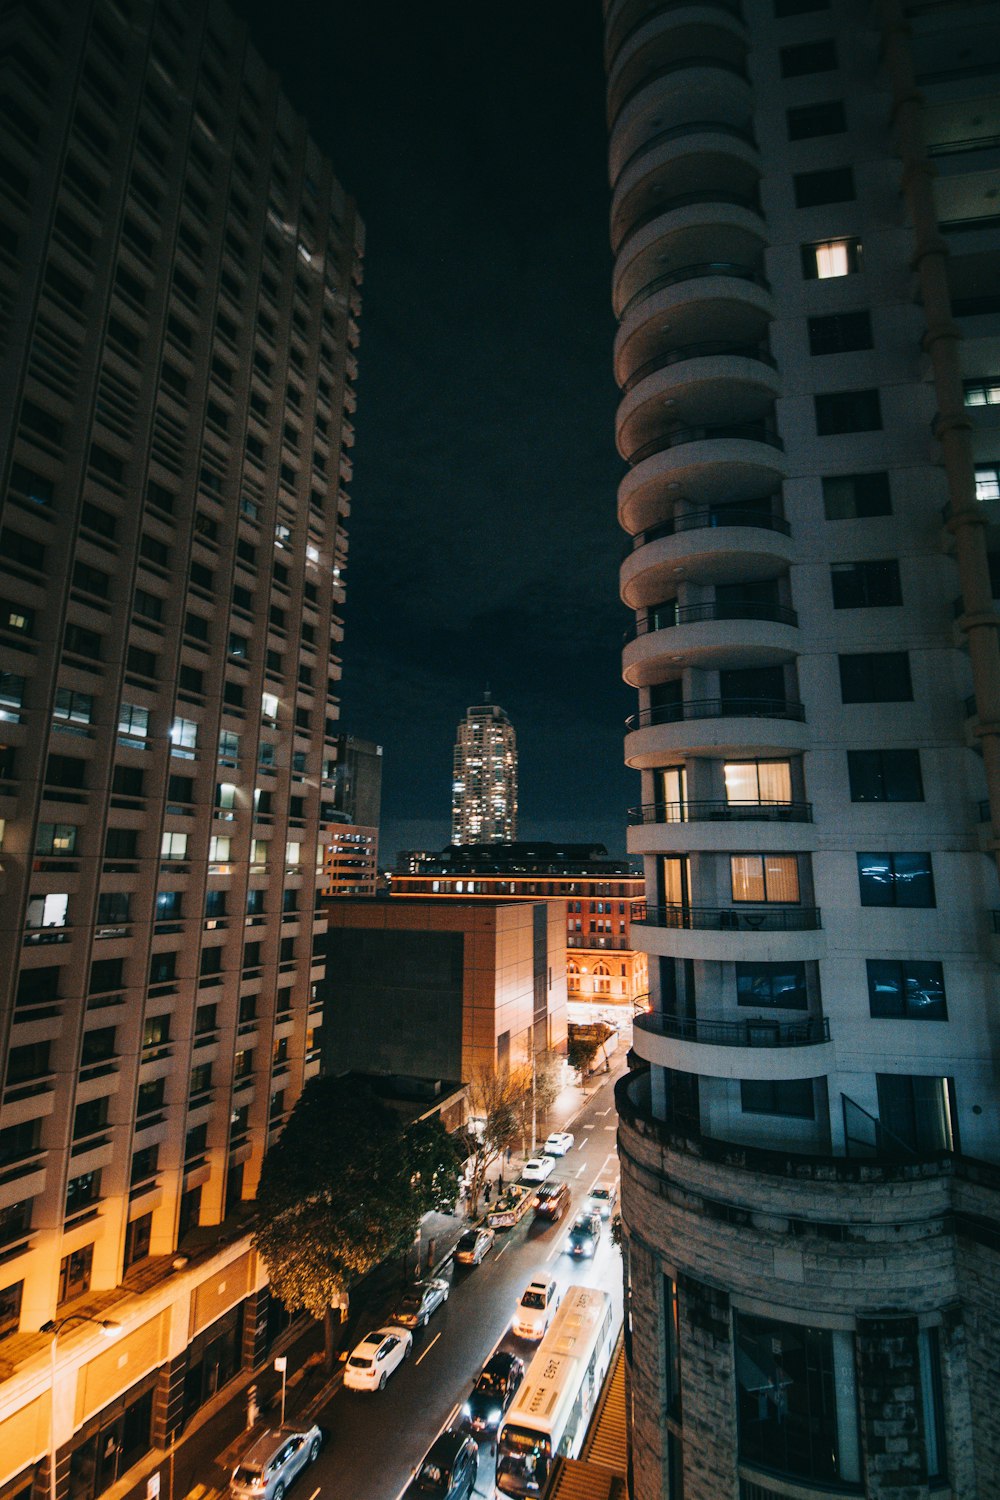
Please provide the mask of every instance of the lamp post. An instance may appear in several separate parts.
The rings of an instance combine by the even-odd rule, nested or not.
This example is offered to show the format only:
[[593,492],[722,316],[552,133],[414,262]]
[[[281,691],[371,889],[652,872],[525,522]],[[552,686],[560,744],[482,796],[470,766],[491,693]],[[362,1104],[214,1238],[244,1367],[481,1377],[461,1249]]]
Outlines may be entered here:
[[280,1373],[282,1378],[281,1395],[281,1419],[280,1426],[284,1428],[285,1416],[286,1382],[287,1362],[287,1356],[281,1355],[274,1358],[274,1367],[275,1371]]
[[58,1320],[49,1320],[41,1326],[40,1331],[50,1335],[50,1403],[49,1426],[49,1500],[57,1500],[55,1398],[57,1363],[57,1346],[58,1336],[68,1324],[75,1322],[89,1322],[100,1328],[107,1339],[116,1338],[122,1331],[122,1325],[113,1319],[102,1319],[80,1312],[69,1314]]

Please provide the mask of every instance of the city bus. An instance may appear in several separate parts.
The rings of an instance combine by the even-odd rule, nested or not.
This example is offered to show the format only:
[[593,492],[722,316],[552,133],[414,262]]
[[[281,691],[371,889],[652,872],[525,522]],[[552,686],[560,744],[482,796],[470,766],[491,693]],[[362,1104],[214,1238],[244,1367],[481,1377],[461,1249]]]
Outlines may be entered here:
[[577,1457],[613,1352],[614,1338],[611,1297],[596,1287],[570,1286],[533,1359],[499,1431],[496,1477],[498,1495],[535,1498],[544,1494],[555,1456]]

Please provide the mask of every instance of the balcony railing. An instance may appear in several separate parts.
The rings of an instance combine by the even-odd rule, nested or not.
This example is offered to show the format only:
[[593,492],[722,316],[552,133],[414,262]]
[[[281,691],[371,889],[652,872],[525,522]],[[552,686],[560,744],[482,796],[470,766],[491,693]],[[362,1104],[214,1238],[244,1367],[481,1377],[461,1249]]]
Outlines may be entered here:
[[718,69],[746,80],[748,75],[744,65],[719,56],[706,55],[686,57],[667,64],[644,75],[621,100],[614,102],[614,112],[616,116],[622,112],[630,101],[653,83],[676,73],[699,68],[711,68]]
[[830,1041],[829,1019],[825,1017],[807,1017],[794,1021],[779,1021],[766,1017],[757,1017],[728,1021],[705,1020],[669,1016],[650,1011],[634,1017],[634,1028],[674,1040],[714,1046],[778,1048],[812,1046]]
[[642,824],[678,823],[698,821],[753,821],[812,822],[812,802],[770,802],[730,801],[723,799],[703,799],[690,801],[646,804],[628,810],[628,822],[633,825]]
[[[648,10],[644,10],[634,22],[619,35],[612,33],[608,55],[609,62],[613,59],[632,35],[650,23],[651,17]],[[709,0],[710,4],[717,8],[725,10],[743,20],[742,8],[738,0]],[[689,0],[660,0],[657,10],[658,15],[672,9],[683,8]]]
[[728,528],[733,527],[770,530],[786,536],[791,536],[790,524],[782,517],[774,515],[763,509],[747,506],[688,513],[671,517],[631,537],[624,553],[625,559],[640,547],[659,539],[692,530]]
[[747,600],[722,603],[714,602],[689,606],[659,607],[654,612],[637,621],[624,632],[623,643],[627,644],[638,637],[684,624],[711,621],[759,620],[798,626],[797,613],[791,608],[777,604]]
[[665,214],[681,208],[704,204],[721,204],[743,208],[760,215],[762,210],[759,198],[756,194],[737,193],[731,190],[702,189],[660,200],[636,218],[628,221],[627,234],[631,235]]
[[624,320],[625,316],[632,308],[664,288],[692,280],[708,277],[724,277],[752,282],[769,292],[771,286],[761,271],[754,267],[743,264],[724,261],[711,261],[691,264],[663,274],[655,278],[636,291],[622,309],[620,320]]
[[764,343],[738,343],[731,340],[709,340],[677,346],[650,359],[633,371],[621,388],[623,394],[632,390],[641,380],[660,370],[688,360],[707,357],[736,357],[754,360],[776,369],[775,358]]
[[635,465],[658,453],[695,442],[723,440],[733,440],[759,442],[780,450],[784,448],[783,441],[769,422],[761,420],[753,422],[682,427],[664,433],[627,455],[627,462]]
[[791,720],[805,722],[805,706],[799,701],[762,698],[735,697],[727,698],[691,700],[654,706],[640,711],[626,719],[626,732],[654,725],[701,719],[739,717]]
[[788,907],[775,905],[739,907],[693,907],[682,904],[652,906],[640,901],[632,902],[631,922],[675,930],[694,930],[728,932],[797,932],[821,929],[820,912],[818,908],[799,906]]
[[[687,136],[708,134],[723,135],[738,139],[754,147],[758,146],[756,138],[749,128],[720,121],[704,120],[684,123],[659,132],[633,151],[623,164],[618,174],[619,181],[634,163],[666,142]],[[649,19],[645,16],[643,24]]]

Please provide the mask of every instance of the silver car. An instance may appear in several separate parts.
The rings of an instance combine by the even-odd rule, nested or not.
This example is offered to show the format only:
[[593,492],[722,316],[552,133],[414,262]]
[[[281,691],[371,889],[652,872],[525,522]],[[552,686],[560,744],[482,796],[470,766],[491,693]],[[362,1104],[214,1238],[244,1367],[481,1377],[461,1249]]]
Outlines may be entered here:
[[432,1278],[427,1280],[416,1282],[404,1295],[392,1316],[395,1322],[409,1328],[426,1327],[432,1313],[447,1301],[450,1291],[450,1283],[442,1278]]
[[285,1428],[267,1431],[253,1442],[233,1471],[230,1482],[230,1494],[234,1500],[281,1500],[288,1486],[303,1468],[317,1459],[323,1441],[319,1426],[314,1425],[305,1431]]

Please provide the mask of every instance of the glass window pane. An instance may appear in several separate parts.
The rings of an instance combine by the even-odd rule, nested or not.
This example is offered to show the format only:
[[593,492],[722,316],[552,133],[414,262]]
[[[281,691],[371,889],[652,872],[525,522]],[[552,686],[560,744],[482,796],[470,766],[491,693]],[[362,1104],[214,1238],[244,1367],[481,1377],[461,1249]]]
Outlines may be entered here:
[[761,902],[765,901],[764,869],[762,857],[757,855],[732,855],[731,863],[732,900],[737,901],[748,901]]
[[764,859],[764,871],[766,900],[770,902],[798,902],[800,898],[797,857],[793,855],[786,856],[766,855]]

